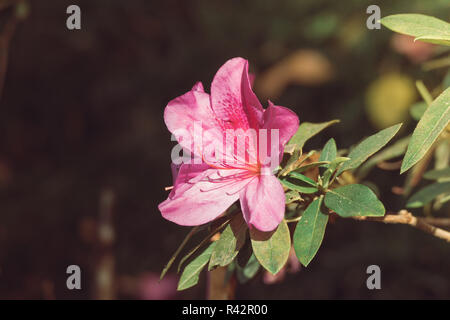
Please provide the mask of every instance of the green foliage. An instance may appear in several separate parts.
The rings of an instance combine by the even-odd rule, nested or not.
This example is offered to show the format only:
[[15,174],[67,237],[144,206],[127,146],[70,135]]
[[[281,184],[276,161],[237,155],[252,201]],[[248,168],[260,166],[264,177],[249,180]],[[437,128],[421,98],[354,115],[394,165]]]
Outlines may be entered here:
[[308,140],[323,130],[330,126],[339,122],[339,120],[334,120],[326,122],[320,123],[315,123],[305,122],[301,123],[297,131],[287,144],[285,148],[285,152],[291,153],[297,150],[301,150],[306,142]]
[[402,124],[397,124],[383,130],[365,139],[352,150],[351,151],[348,156],[351,159],[345,163],[338,171],[338,175],[339,174],[347,170],[355,169],[361,165],[365,160],[378,151],[390,141],[395,135],[399,130]]
[[322,208],[323,196],[321,196],[312,202],[303,213],[301,218],[296,227],[293,238],[293,243],[296,254],[300,262],[305,266],[309,264],[316,254],[322,242],[324,236],[326,225],[328,221],[328,214],[323,212]]
[[212,269],[216,266],[225,266],[231,263],[237,255],[244,244],[246,239],[247,225],[241,214],[236,214],[233,218],[223,231],[218,241],[212,252],[208,270]]
[[160,276],[160,280],[164,278],[165,275],[170,268],[177,257],[182,250],[190,239],[199,229],[199,227],[195,227],[193,228],[192,228],[176,251],[172,256],[162,271]]
[[396,32],[416,37],[414,41],[418,40],[431,43],[450,46],[450,24],[442,20],[430,16],[419,14],[397,14],[382,18],[381,23],[388,28]]
[[336,158],[337,154],[337,148],[335,140],[332,138],[328,140],[328,141],[323,148],[320,156],[319,161],[330,161],[330,162]]
[[401,173],[405,172],[415,164],[424,156],[441,133],[450,121],[450,88],[447,88],[426,110],[414,131],[401,167]]
[[311,194],[316,192],[318,191],[317,184],[315,181],[297,172],[292,172],[286,177],[280,178],[282,185],[290,189],[291,190],[297,191],[301,193],[307,194]]
[[329,165],[331,163],[328,161],[319,161],[317,162],[309,163],[309,164],[302,166],[294,170],[296,171],[293,172],[297,172],[299,173],[304,172],[310,169],[321,166]]
[[360,179],[364,178],[374,166],[383,161],[387,161],[400,156],[405,153],[410,140],[410,136],[401,139],[397,141],[392,145],[386,148],[375,155],[369,159],[358,169],[357,176]]
[[282,221],[274,232],[262,232],[254,228],[250,230],[250,234],[253,251],[260,264],[271,273],[274,274],[278,273],[288,260],[291,244],[289,230],[286,222]]
[[327,192],[325,196],[325,205],[330,209],[334,211],[339,215],[343,217],[362,216],[383,216],[385,213],[385,209],[382,203],[377,198],[371,189],[364,185],[357,184],[353,184],[336,188]]
[[440,195],[450,192],[450,182],[437,182],[426,187],[422,189],[413,195],[408,201],[406,207],[409,208],[416,208],[421,207],[427,204]]
[[[345,178],[334,180],[345,171],[358,169],[353,177],[357,181],[363,178],[378,163],[398,157],[406,153],[402,165],[401,172],[408,170],[424,156],[448,124],[450,116],[450,100],[448,87],[434,102],[431,94],[422,82],[418,81],[416,86],[425,102],[419,102],[410,107],[410,114],[418,123],[413,135],[400,139],[391,146],[379,152],[399,131],[402,124],[393,125],[363,140],[351,150],[347,157],[340,157],[344,152],[338,150],[335,140],[330,138],[321,151],[319,160],[308,164],[303,163],[317,152],[313,150],[302,157],[304,145],[308,140],[339,120],[317,123],[303,122],[286,146],[284,152],[290,154],[289,159],[281,164],[278,176],[283,186],[288,189],[285,194],[289,212],[275,231],[263,232],[253,228],[247,233],[248,228],[240,213],[211,231],[221,233],[220,239],[211,244],[185,267],[180,279],[178,290],[184,290],[198,283],[200,271],[209,263],[208,270],[221,266],[228,266],[229,275],[235,273],[239,283],[245,283],[256,275],[262,267],[272,274],[277,274],[285,265],[289,256],[291,245],[290,233],[287,222],[297,223],[293,236],[293,245],[298,259],[304,266],[308,266],[317,253],[322,243],[331,210],[342,217],[370,216],[377,217],[385,216],[385,207],[371,189],[365,185],[360,184],[336,185],[352,181]],[[380,21],[387,27],[395,31],[413,36],[420,41],[450,45],[450,24],[435,18],[417,14],[403,14],[385,17]],[[414,194],[407,202],[407,208],[415,208],[423,206],[435,199],[440,203],[450,200],[450,168],[430,171],[424,174],[424,178],[438,181]],[[211,233],[181,260],[180,266],[207,242],[211,238]],[[164,269],[165,273],[193,233],[191,232]],[[305,175],[307,171],[319,167],[317,182]],[[440,168],[446,164],[441,164],[436,166]],[[330,31],[324,30],[324,36]]]
[[199,280],[199,275],[203,268],[207,265],[215,246],[216,246],[216,242],[213,242],[198,256],[189,263],[185,268],[181,276],[179,281],[177,290],[181,291],[189,288],[197,284]]

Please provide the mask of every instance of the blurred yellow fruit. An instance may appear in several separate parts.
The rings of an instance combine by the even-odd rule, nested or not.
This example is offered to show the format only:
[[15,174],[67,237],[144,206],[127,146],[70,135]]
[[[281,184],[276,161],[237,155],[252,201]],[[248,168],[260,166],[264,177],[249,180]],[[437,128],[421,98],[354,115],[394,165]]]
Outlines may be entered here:
[[366,111],[372,124],[379,129],[382,129],[405,120],[408,118],[408,111],[410,106],[415,100],[417,95],[415,86],[413,80],[407,76],[397,73],[390,73],[383,75],[371,83],[366,93]]

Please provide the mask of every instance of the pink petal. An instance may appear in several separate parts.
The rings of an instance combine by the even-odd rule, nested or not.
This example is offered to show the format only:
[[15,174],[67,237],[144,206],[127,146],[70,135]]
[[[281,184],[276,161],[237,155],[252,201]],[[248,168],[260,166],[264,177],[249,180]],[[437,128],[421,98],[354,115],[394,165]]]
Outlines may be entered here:
[[299,126],[299,119],[297,115],[291,110],[287,108],[280,106],[276,106],[269,100],[269,107],[265,110],[264,115],[264,123],[262,127],[266,129],[278,129],[279,131],[280,146],[283,147],[296,132]]
[[272,175],[261,175],[252,180],[240,194],[240,202],[244,217],[248,225],[252,226],[261,231],[271,231],[275,229],[283,219],[285,210],[285,197],[283,187],[276,177]]
[[258,98],[255,94],[252,89],[253,83],[255,76],[248,73],[248,61],[246,61],[244,69],[242,73],[242,97],[243,107],[249,121],[250,127],[254,129],[258,129],[262,125],[263,121],[263,116],[264,110],[261,105]]
[[299,120],[296,114],[287,108],[273,105],[273,103],[269,101],[269,106],[264,113],[264,123],[261,129],[267,129],[266,133],[261,131],[259,143],[260,151],[260,162],[263,167],[270,167],[271,171],[277,167],[281,161],[283,157],[284,146],[295,133],[299,126]]
[[201,91],[202,85],[198,82],[192,90],[181,96],[176,98],[169,102],[164,112],[164,118],[166,125],[171,133],[172,133],[183,148],[199,156],[205,148],[212,150],[215,148],[207,148],[212,142],[222,141],[222,132],[210,106],[210,98],[208,94]]
[[234,58],[229,60],[219,69],[214,78],[211,85],[211,105],[216,115],[221,121],[221,125],[223,129],[234,129],[241,128],[245,130],[251,127],[256,129],[261,122],[263,111],[262,107],[251,88],[248,72],[248,61],[242,58]]
[[225,170],[209,169],[204,171],[185,183],[180,183],[175,193],[174,197],[170,197],[158,206],[163,218],[181,225],[190,226],[200,225],[211,221],[215,219],[228,209],[235,201],[239,199],[239,193],[251,180],[246,177],[247,172],[240,170]]
[[206,164],[184,164],[184,163],[180,165],[176,175],[174,183],[174,187],[170,193],[168,198],[173,198],[184,188],[179,188],[183,186],[186,188],[191,186],[191,184],[195,182],[195,178],[200,177],[198,176],[210,167]]

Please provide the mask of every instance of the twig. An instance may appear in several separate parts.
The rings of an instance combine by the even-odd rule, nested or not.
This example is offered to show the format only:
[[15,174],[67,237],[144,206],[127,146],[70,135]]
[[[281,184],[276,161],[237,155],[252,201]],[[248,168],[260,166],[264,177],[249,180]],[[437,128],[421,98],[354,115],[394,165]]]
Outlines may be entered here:
[[427,217],[423,218],[423,219],[425,222],[430,224],[434,226],[446,227],[450,227],[450,218],[441,218]]
[[450,242],[450,232],[434,226],[430,224],[431,221],[437,222],[435,217],[433,220],[429,218],[419,218],[414,216],[406,210],[402,210],[397,214],[387,214],[382,217],[352,217],[356,220],[363,221],[374,221],[381,222],[389,224],[404,224],[409,225],[432,235],[436,237]]

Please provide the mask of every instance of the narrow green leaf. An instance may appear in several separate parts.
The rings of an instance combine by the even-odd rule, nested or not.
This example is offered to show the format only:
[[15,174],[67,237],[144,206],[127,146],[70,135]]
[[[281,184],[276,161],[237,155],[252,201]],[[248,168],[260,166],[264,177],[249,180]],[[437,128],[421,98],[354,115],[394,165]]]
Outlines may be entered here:
[[285,148],[285,152],[291,153],[295,150],[299,150],[302,149],[307,140],[308,140],[326,128],[341,121],[337,120],[332,120],[332,121],[321,123],[317,123],[303,122],[299,127],[297,131],[287,144]]
[[162,280],[167,272],[170,268],[177,257],[182,250],[190,239],[200,228],[197,226],[193,228],[192,228],[185,238],[181,244],[172,256],[162,271],[160,275],[160,280]]
[[283,220],[279,225],[275,231],[269,232],[262,232],[254,228],[250,229],[250,234],[253,251],[260,264],[271,273],[274,274],[278,273],[288,260],[291,244],[289,230],[287,223]]
[[426,110],[414,131],[405,156],[403,160],[400,173],[407,171],[423,157],[450,121],[450,88],[447,88]]
[[444,181],[450,179],[450,167],[446,167],[448,168],[432,170],[425,173],[423,176],[425,179],[432,180]]
[[322,195],[321,197],[313,201],[307,208],[302,215],[302,216],[296,227],[293,237],[293,243],[296,254],[300,262],[305,266],[309,264],[316,254],[322,242],[328,220],[328,215],[321,210],[321,206],[323,199]]
[[381,23],[386,27],[396,32],[416,37],[415,40],[419,40],[436,44],[450,45],[450,24],[442,20],[430,16],[419,14],[398,14],[385,17],[381,19]]
[[445,193],[450,192],[450,182],[445,182],[441,183],[437,182],[426,187],[422,189],[413,195],[411,197],[408,201],[406,205],[407,208],[416,208],[421,207],[425,205],[430,202],[438,196]]
[[282,185],[291,190],[297,191],[301,193],[307,194],[311,194],[317,192],[319,188],[315,187],[311,186],[311,185],[298,180],[294,181],[293,180],[292,178],[286,177],[284,178],[279,179]]
[[398,157],[402,155],[406,152],[407,147],[410,140],[411,136],[406,137],[401,139],[397,141],[392,145],[384,149],[366,161],[358,170],[356,174],[359,179],[363,179],[367,175],[371,169],[379,163],[383,161],[391,160],[392,159]]
[[336,188],[327,192],[325,196],[325,205],[342,217],[363,216],[383,216],[385,213],[385,209],[382,203],[377,198],[371,189],[364,185],[357,184],[353,184]]
[[187,289],[197,284],[199,280],[199,275],[202,270],[207,264],[211,256],[211,254],[217,242],[213,242],[198,256],[194,259],[188,264],[186,266],[181,276],[179,281],[177,290],[179,291]]
[[293,172],[297,172],[299,173],[304,172],[312,168],[313,168],[321,166],[328,165],[330,164],[330,161],[317,161],[319,162],[314,162],[300,167],[294,170]]
[[336,158],[337,154],[337,148],[335,140],[332,138],[328,140],[328,141],[323,148],[320,156],[319,161],[330,161],[330,162]]
[[245,242],[247,229],[247,225],[243,218],[241,214],[235,215],[230,222],[221,234],[220,238],[216,242],[217,244],[212,252],[210,261],[208,269],[209,270],[216,266],[225,266],[231,263],[237,255],[239,251],[242,247]]
[[305,183],[315,187],[316,185],[317,187],[317,182],[311,179],[300,173],[294,171],[290,173],[289,176],[295,179],[297,179],[301,181],[305,182]]
[[211,225],[212,230],[209,233],[203,240],[186,254],[179,262],[177,272],[180,272],[183,265],[193,254],[207,243],[209,242],[212,236],[213,236],[228,224],[231,219],[232,218],[226,218],[225,220],[221,221],[219,219],[215,221],[218,225],[214,226],[214,221]]
[[344,171],[354,169],[360,166],[365,160],[378,151],[388,143],[395,135],[399,130],[402,124],[399,124],[392,126],[385,129],[365,139],[354,148],[351,151],[348,156],[351,159],[345,163],[338,171],[338,175]]

